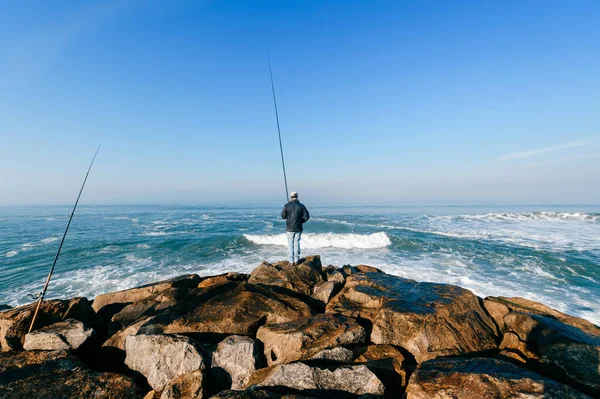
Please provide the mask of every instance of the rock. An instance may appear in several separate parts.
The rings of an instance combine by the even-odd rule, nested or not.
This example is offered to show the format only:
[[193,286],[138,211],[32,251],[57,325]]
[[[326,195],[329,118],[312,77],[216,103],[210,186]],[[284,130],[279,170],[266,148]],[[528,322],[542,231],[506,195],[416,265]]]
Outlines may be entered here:
[[342,314],[348,316],[369,319],[372,323],[371,342],[377,344],[388,344],[400,346],[407,349],[419,363],[438,356],[455,355],[497,349],[496,327],[493,321],[482,308],[477,297],[466,289],[445,284],[423,283],[381,273],[368,272],[349,276],[342,291],[331,300],[327,306],[327,312]]
[[1,305],[0,306],[0,312],[8,310],[13,308],[12,306],[4,304],[3,304]]
[[315,287],[315,291],[312,296],[315,299],[327,304],[333,296],[337,294],[342,288],[342,284],[337,282],[331,281],[327,281]]
[[310,390],[314,389],[330,391],[342,391],[357,395],[371,394],[372,395],[384,395],[384,387],[380,380],[365,366],[344,366],[331,371],[331,370],[312,367],[302,363],[293,363],[291,364],[280,364],[264,369],[258,370],[251,377],[247,386],[278,386],[301,390]]
[[185,300],[190,294],[190,289],[182,288],[169,288],[151,295],[144,299],[127,305],[121,309],[118,313],[114,314],[111,321],[121,326],[126,326],[131,324],[142,317],[147,317],[155,314],[161,311],[172,307]]
[[280,323],[311,315],[318,312],[318,302],[289,290],[278,287],[232,281],[227,283],[198,290],[179,305],[159,313],[150,321],[140,327],[139,332],[151,334],[160,333],[195,333],[232,334],[253,336],[261,325],[265,323]]
[[499,311],[495,314],[490,313],[494,319],[500,319],[500,323],[503,323],[503,317],[510,311],[517,311],[545,316],[549,317],[582,330],[589,334],[600,336],[600,328],[596,326],[587,320],[565,314],[540,303],[520,297],[488,297],[483,301],[487,308],[490,303],[500,304],[505,306],[506,310]]
[[[249,389],[244,391],[234,390],[229,390],[223,391],[214,396],[210,399],[313,399],[322,398],[325,396],[314,396],[302,393],[290,393],[290,390],[283,393],[270,390],[253,389]],[[340,398],[336,395],[336,399]]]
[[485,309],[495,322],[498,327],[498,332],[499,334],[503,333],[505,327],[503,319],[505,315],[509,313],[510,309],[504,304],[496,301],[490,300],[487,298],[483,300],[483,304]]
[[93,329],[85,327],[83,323],[74,319],[67,319],[67,320],[50,325],[28,334],[26,334],[23,346],[25,350],[50,350],[73,349],[77,349],[85,343],[94,333]]
[[402,353],[396,348],[390,345],[371,345],[367,347],[358,347],[354,349],[355,358],[353,363],[366,365],[386,386],[386,397],[401,397],[408,382],[408,369],[412,366]]
[[154,317],[147,317],[149,318],[144,318],[120,330],[114,334],[101,345],[105,348],[112,348],[125,351],[125,342],[126,338],[133,335],[137,335],[141,328],[152,321]]
[[326,278],[326,281],[336,282],[342,284],[344,284],[346,280],[346,275],[338,268],[332,265],[328,265],[327,267],[323,267],[322,271]]
[[319,256],[311,256],[301,260],[300,264],[293,266],[287,261],[277,263],[273,265],[267,262],[263,262],[260,266],[253,270],[248,281],[254,284],[260,284],[280,286],[308,296],[313,293],[313,287],[324,282],[321,272],[322,268]]
[[257,333],[257,339],[263,342],[265,356],[269,365],[292,362],[297,360],[310,358],[323,350],[339,346],[366,342],[366,331],[354,319],[338,315],[328,314],[319,314],[314,316],[279,324],[268,324],[260,328]]
[[231,378],[231,389],[238,389],[242,388],[252,373],[263,366],[262,356],[256,341],[249,337],[233,335],[228,337],[219,343],[217,348],[212,357],[212,367],[218,367],[223,369],[228,373]]
[[[88,325],[93,325],[97,323],[97,317],[91,306],[90,302],[85,298],[74,298],[69,300],[46,300],[42,302],[34,327],[34,331],[51,324],[71,318],[78,320]],[[3,351],[17,350],[22,349],[25,337],[28,332],[37,303],[38,302],[11,309],[0,313],[0,346]]]
[[581,399],[589,397],[566,385],[561,384],[538,374],[521,368],[508,362],[496,359],[486,358],[472,358],[468,359],[454,358],[440,358],[421,363],[411,377],[406,392],[406,399],[427,399],[432,398],[447,399],[477,399],[532,398]]
[[143,399],[158,399],[160,398],[160,394],[157,392],[153,390],[152,390],[146,394]]
[[202,356],[190,339],[186,337],[177,335],[168,336],[164,335],[137,335],[127,337],[125,344],[126,357],[125,362],[130,369],[137,371],[147,378],[149,384],[155,391],[161,391],[173,379],[179,376],[187,374],[197,370],[204,370],[204,364]]
[[506,332],[500,348],[515,351],[530,362],[538,365],[538,370],[544,374],[569,381],[574,386],[581,390],[600,397],[600,337],[589,333],[550,317],[513,311],[504,317]]
[[203,278],[203,280],[198,284],[198,288],[206,288],[215,285],[220,284],[231,281],[247,281],[250,276],[246,274],[243,274],[234,272],[230,272],[225,274]]
[[132,378],[115,373],[103,373],[90,370],[76,358],[65,351],[13,351],[5,353],[0,353],[0,398],[22,399],[43,398],[77,399],[88,398],[106,399],[141,398]]
[[202,399],[206,398],[203,385],[204,381],[203,370],[197,370],[190,373],[179,376],[169,382],[164,389],[159,399]]
[[323,350],[314,355],[309,359],[314,360],[326,360],[335,362],[340,363],[349,363],[353,361],[354,355],[353,351],[349,349],[341,347],[335,347],[337,348],[327,349]]
[[359,273],[365,273],[370,272],[379,273],[383,273],[383,271],[374,267],[366,265],[358,265],[356,266],[344,265],[341,270],[347,276],[348,276]]
[[197,286],[201,279],[197,274],[190,274],[163,281],[145,285],[131,289],[115,292],[98,295],[94,300],[92,306],[95,311],[99,313],[107,306],[119,303],[124,304],[136,302],[146,299],[152,295],[170,288],[193,288]]

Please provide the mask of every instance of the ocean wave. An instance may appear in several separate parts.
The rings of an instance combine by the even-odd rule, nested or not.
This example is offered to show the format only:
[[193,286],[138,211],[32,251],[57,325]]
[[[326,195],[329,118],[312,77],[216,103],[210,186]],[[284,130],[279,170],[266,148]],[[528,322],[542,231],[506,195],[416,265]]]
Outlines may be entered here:
[[59,240],[59,238],[57,237],[50,237],[48,238],[42,239],[40,242],[44,244],[52,243],[53,242]]
[[497,221],[546,221],[561,222],[572,221],[595,222],[600,221],[600,215],[598,214],[583,213],[579,212],[563,212],[542,211],[538,212],[512,213],[493,213],[469,215],[459,215],[453,216],[449,215],[439,216],[428,215],[427,218],[435,220],[447,220],[447,221],[455,219],[470,220]]
[[[353,248],[368,249],[383,248],[391,245],[391,241],[385,232],[379,232],[371,234],[336,234],[332,233],[320,234],[303,234],[301,242],[302,247],[311,249],[320,248],[338,248],[349,249]],[[287,246],[287,239],[286,234],[268,235],[254,235],[244,234],[245,238],[254,243],[260,245],[270,245]]]
[[18,251],[13,251],[15,250],[7,252],[4,256],[7,257],[13,257],[17,255],[18,253]]
[[164,236],[174,234],[170,232],[158,231],[151,231],[149,232],[142,233],[143,236]]

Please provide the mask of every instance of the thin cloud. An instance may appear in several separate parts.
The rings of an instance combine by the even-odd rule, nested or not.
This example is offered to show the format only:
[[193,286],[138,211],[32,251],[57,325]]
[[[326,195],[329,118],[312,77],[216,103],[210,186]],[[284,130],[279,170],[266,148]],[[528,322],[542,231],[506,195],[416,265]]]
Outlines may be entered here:
[[508,154],[497,158],[491,162],[502,162],[516,159],[527,158],[544,153],[559,150],[576,148],[584,146],[591,144],[595,142],[595,140],[580,140],[572,142],[546,147]]
[[569,161],[573,161],[583,159],[600,157],[600,152],[597,153],[587,154],[562,158],[553,160],[538,162],[530,164],[530,166],[537,166],[556,163],[564,162]]

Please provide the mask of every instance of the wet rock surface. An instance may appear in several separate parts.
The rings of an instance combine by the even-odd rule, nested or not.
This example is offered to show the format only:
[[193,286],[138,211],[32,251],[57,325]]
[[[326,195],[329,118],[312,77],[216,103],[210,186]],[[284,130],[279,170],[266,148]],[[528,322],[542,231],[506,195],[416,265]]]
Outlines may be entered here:
[[487,358],[453,359],[446,358],[430,360],[420,365],[412,375],[406,391],[406,399],[447,398],[467,399],[486,398],[492,399],[511,398],[552,398],[556,399],[563,398],[582,399],[590,397],[572,388],[507,362],[500,360]]
[[0,398],[132,398],[165,399],[188,398],[405,398],[555,398],[600,397],[600,328],[588,322],[523,298],[490,297],[482,299],[462,288],[441,284],[423,283],[392,276],[370,266],[321,267],[320,257],[308,257],[295,268],[286,262],[263,263],[249,275],[234,273],[203,277],[189,275],[97,297],[93,303],[84,298],[44,301],[34,333],[27,335],[35,304],[0,311]]
[[390,344],[400,346],[408,350],[419,363],[438,356],[455,355],[497,349],[497,330],[493,321],[482,308],[477,297],[469,291],[456,286],[430,283],[421,283],[381,273],[367,272],[349,276],[343,289],[327,306],[327,311],[370,320],[372,324],[371,341],[376,344]]

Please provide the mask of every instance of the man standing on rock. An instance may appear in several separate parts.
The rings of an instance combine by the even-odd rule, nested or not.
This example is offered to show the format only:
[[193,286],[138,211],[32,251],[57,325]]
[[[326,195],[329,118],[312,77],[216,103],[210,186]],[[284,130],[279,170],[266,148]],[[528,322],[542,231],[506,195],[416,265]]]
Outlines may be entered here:
[[303,229],[303,223],[307,222],[310,218],[309,213],[306,207],[298,201],[298,192],[292,192],[290,196],[290,201],[284,205],[281,215],[282,219],[286,219],[286,228],[288,244],[289,258],[290,263],[295,265],[299,262],[300,254],[300,241]]

